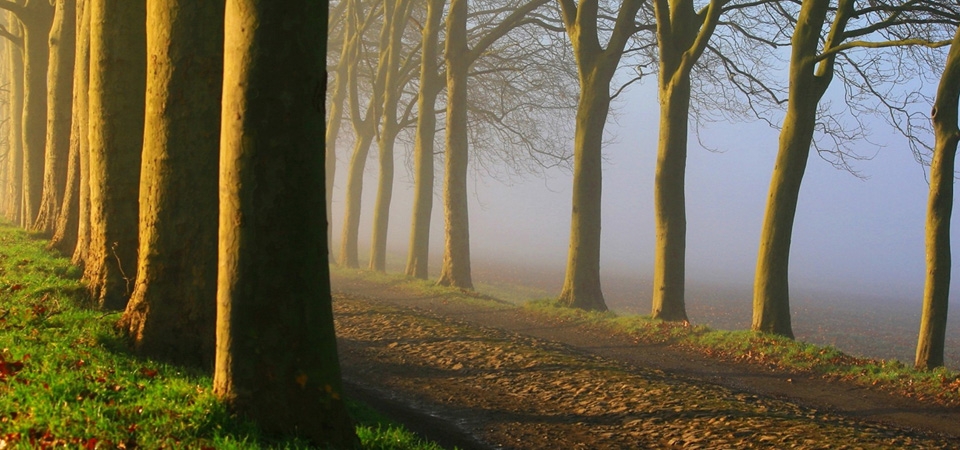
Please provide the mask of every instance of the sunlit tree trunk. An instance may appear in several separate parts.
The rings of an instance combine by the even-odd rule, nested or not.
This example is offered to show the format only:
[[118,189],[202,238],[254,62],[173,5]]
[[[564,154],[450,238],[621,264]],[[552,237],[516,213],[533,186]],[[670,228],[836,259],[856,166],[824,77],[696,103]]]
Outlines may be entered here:
[[958,125],[958,106],[960,102],[960,29],[957,29],[939,85],[934,106],[931,114],[934,128],[935,146],[930,168],[929,181],[930,186],[926,222],[926,276],[921,321],[915,363],[917,369],[931,369],[943,365],[951,273],[950,221],[952,213],[956,155],[960,133]]
[[568,306],[592,310],[606,310],[600,279],[601,204],[602,192],[602,140],[610,104],[610,84],[630,36],[636,31],[635,18],[643,2],[632,0],[621,3],[616,23],[605,50],[601,45],[597,26],[599,7],[597,1],[585,1],[578,4],[572,0],[560,0],[562,18],[571,41],[576,60],[581,90],[578,102],[574,140],[574,170],[570,240],[565,281],[558,301]]
[[43,184],[44,156],[44,148],[46,131],[47,97],[47,72],[49,48],[48,42],[54,9],[49,1],[30,1],[22,5],[11,2],[0,2],[0,8],[6,9],[14,13],[22,26],[24,56],[23,68],[24,72],[22,129],[23,161],[23,194],[21,225],[25,228],[31,228],[38,214]]
[[467,171],[469,155],[467,127],[467,84],[470,62],[468,58],[467,27],[468,0],[451,0],[446,22],[445,58],[447,74],[447,108],[446,115],[445,172],[443,193],[445,228],[445,243],[440,276],[437,284],[472,290],[470,260],[469,224],[467,198]]
[[[341,248],[338,260],[340,265],[354,268],[359,266],[358,243],[363,184],[363,176],[370,148],[377,136],[377,131],[382,118],[384,89],[387,75],[392,24],[392,15],[384,11],[378,40],[379,52],[368,104],[365,111],[361,111],[359,93],[360,76],[358,64],[351,64],[347,70],[349,103],[351,111],[351,123],[354,131],[355,139],[348,168],[347,181],[345,188],[344,214],[340,244]],[[355,20],[357,25],[356,38],[360,40],[368,27],[359,24],[364,23],[361,10],[358,6],[352,10],[352,16],[347,20]],[[384,6],[393,7],[396,2],[386,2]]]
[[34,230],[46,234],[53,234],[66,188],[67,167],[70,142],[72,111],[73,77],[77,18],[76,14],[77,0],[56,0],[55,10],[49,36],[49,47],[47,85],[46,141],[43,174],[43,185],[38,215],[33,226]]
[[387,235],[394,177],[394,153],[396,138],[402,128],[398,120],[398,109],[406,76],[401,73],[403,33],[410,16],[412,2],[408,0],[398,0],[391,6],[392,1],[386,3],[385,14],[390,14],[390,39],[387,51],[387,69],[384,82],[381,128],[378,134],[378,150],[379,172],[377,193],[374,209],[369,269],[376,271],[385,271],[386,259]]
[[223,68],[223,43],[224,1],[149,0],[147,15],[147,89],[140,190],[140,219],[137,279],[134,290],[120,323],[138,351],[149,356],[188,365],[212,367],[214,359],[216,306],[219,136],[221,88]]
[[[802,5],[792,40],[791,59],[789,71],[790,82],[787,109],[780,135],[779,148],[772,176],[762,230],[754,286],[752,330],[793,337],[790,314],[788,278],[789,251],[801,184],[814,134],[818,103],[832,79],[834,57],[828,57],[818,64],[816,57],[820,44],[820,38],[830,5],[829,0],[805,0]],[[852,0],[842,0],[827,45],[833,45],[841,34],[852,7]]]
[[316,150],[324,145],[324,106],[327,3],[310,0],[229,0],[226,9],[223,112],[220,177],[220,217],[217,350],[214,390],[232,411],[256,421],[265,431],[298,434],[326,448],[351,448],[359,445],[343,401],[332,313],[326,242],[326,208],[316,206],[324,201],[324,154]]
[[139,181],[143,135],[145,71],[146,64],[145,49],[145,0],[91,0],[90,68],[89,81],[89,138],[90,240],[85,262],[84,278],[90,290],[92,299],[105,309],[123,309],[134,286],[137,266]]
[[443,11],[446,0],[428,0],[426,18],[422,32],[422,42],[418,112],[414,148],[414,194],[410,244],[405,272],[409,276],[424,279],[428,278],[429,242],[434,190],[434,150],[437,116],[435,112],[437,98],[444,85],[438,70],[437,56],[440,50],[439,41]]
[[654,199],[656,238],[652,306],[652,317],[672,321],[686,321],[685,302],[685,256],[686,244],[685,173],[690,105],[691,73],[714,33],[722,11],[723,0],[712,0],[698,12],[694,0],[656,0],[654,4],[657,30],[657,40],[660,60],[659,75],[660,125]]
[[[22,194],[23,180],[22,176],[23,164],[22,128],[23,106],[23,86],[24,82],[23,63],[23,51],[21,46],[8,43],[5,54],[9,76],[8,83],[8,91],[9,99],[6,110],[7,123],[8,157],[6,162],[8,174],[6,190],[7,194],[6,203],[6,217],[11,223],[20,224],[22,220],[22,210],[23,198]],[[15,23],[10,26],[12,32],[17,32],[20,28],[12,14],[7,15]]]
[[[325,132],[326,200],[327,216],[329,221],[332,217],[332,204],[337,162],[337,142],[343,119],[348,83],[348,67],[356,62],[356,21],[352,20],[357,0],[341,0],[345,7],[341,53],[335,69],[329,72],[334,76],[332,93]],[[328,243],[332,242],[332,227],[328,227]]]
[[67,178],[62,202],[50,246],[67,255],[72,255],[76,252],[80,223],[81,149],[81,140],[86,144],[86,129],[87,105],[87,76],[89,69],[89,21],[84,21],[85,16],[89,20],[89,2],[85,0],[78,0],[75,9],[76,39],[72,86],[77,86],[72,91],[71,123],[67,164]]
[[73,263],[82,267],[85,263],[90,241],[90,215],[89,128],[89,103],[90,45],[92,0],[84,0],[78,31],[77,49],[74,88],[75,95],[73,128],[71,138],[71,145],[77,147],[79,163],[79,175],[77,233],[77,241],[72,258]]

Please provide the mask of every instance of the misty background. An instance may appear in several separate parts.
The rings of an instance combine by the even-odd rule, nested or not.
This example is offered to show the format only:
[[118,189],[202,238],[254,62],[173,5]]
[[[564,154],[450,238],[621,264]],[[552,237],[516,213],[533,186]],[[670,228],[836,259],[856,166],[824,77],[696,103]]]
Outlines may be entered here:
[[[919,326],[924,280],[924,226],[928,189],[925,168],[915,160],[906,140],[881,121],[870,124],[869,140],[853,143],[853,150],[869,159],[852,163],[859,176],[837,169],[812,151],[801,191],[791,249],[790,270],[791,306],[795,334],[799,340],[836,346],[852,354],[912,362]],[[701,127],[699,138],[692,131],[688,151],[686,185],[687,219],[686,276],[688,314],[691,322],[723,329],[748,329],[751,321],[752,284],[764,208],[777,149],[778,131],[761,122],[731,123],[718,122]],[[558,296],[563,281],[569,236],[572,174],[568,168],[550,168],[537,175],[491,177],[484,171],[471,172],[469,216],[474,282],[529,286],[551,296]],[[615,117],[607,124],[603,189],[602,278],[606,302],[613,311],[649,315],[654,248],[653,186],[659,115],[654,77],[631,87],[614,102]],[[402,272],[409,240],[413,185],[409,143],[397,142],[395,191],[390,213],[388,271]],[[368,258],[377,169],[375,145],[367,163],[360,233],[360,261],[363,268]],[[349,146],[340,146],[331,219],[333,255],[339,251]],[[431,232],[430,274],[438,274],[443,246],[442,159],[439,155]],[[952,298],[945,355],[947,367],[960,368],[960,308]],[[960,290],[957,264],[953,264],[953,295]],[[442,132],[437,139],[436,152],[443,152]],[[953,240],[957,239],[957,219],[953,218]]]

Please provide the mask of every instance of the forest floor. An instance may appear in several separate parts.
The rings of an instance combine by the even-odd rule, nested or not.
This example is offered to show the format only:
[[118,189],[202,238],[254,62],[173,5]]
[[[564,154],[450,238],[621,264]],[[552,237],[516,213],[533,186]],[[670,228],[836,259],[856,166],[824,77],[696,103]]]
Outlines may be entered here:
[[486,298],[452,301],[447,296],[392,284],[333,274],[334,306],[342,368],[348,391],[430,439],[459,448],[547,449],[706,448],[960,448],[960,406],[942,406],[807,373],[786,372],[773,367],[714,358],[695,351],[664,344],[645,344],[630,336],[546,316],[508,303]]

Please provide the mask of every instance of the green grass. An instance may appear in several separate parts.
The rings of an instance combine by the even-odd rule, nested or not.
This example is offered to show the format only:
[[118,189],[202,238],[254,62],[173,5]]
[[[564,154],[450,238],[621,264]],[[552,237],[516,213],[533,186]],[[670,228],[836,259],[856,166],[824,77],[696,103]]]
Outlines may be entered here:
[[[79,279],[80,273],[68,260],[45,250],[43,242],[18,229],[0,225],[0,448],[32,448],[59,445],[75,448],[109,448],[137,446],[141,448],[309,448],[306,442],[293,438],[281,438],[264,435],[255,425],[231,415],[216,399],[209,374],[133,356],[127,352],[122,340],[113,327],[120,314],[100,312],[85,306],[85,291]],[[347,401],[352,415],[356,418],[358,433],[366,449],[440,449],[437,445],[425,442],[361,403]]]

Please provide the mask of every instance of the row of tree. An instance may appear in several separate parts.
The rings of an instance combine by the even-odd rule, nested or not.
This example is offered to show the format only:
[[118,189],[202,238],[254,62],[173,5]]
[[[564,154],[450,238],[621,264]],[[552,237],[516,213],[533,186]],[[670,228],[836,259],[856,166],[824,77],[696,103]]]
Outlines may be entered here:
[[123,311],[119,324],[136,350],[148,356],[214,369],[214,390],[231,409],[256,421],[267,431],[295,433],[335,448],[354,447],[358,442],[344,407],[331,308],[324,200],[324,132],[328,3],[320,0],[55,0],[3,1],[3,78],[7,93],[1,213],[9,220],[52,237],[51,246],[74,256],[97,307]]
[[[435,136],[441,127],[444,134],[444,248],[439,284],[472,289],[467,204],[468,162],[480,157],[491,140],[536,163],[573,161],[572,216],[566,278],[559,298],[563,304],[584,309],[606,310],[600,283],[600,219],[603,135],[613,98],[655,66],[661,114],[655,183],[656,238],[652,316],[667,321],[687,321],[684,296],[686,224],[684,185],[689,126],[715,117],[764,120],[780,130],[779,146],[761,232],[754,287],[752,329],[792,337],[788,280],[790,244],[801,184],[811,148],[838,167],[852,170],[850,142],[865,133],[862,116],[873,112],[905,134],[919,159],[930,162],[931,196],[928,223],[928,276],[916,366],[942,366],[950,269],[948,227],[952,176],[942,148],[956,139],[940,122],[944,114],[919,117],[916,108],[936,100],[915,89],[914,76],[932,79],[943,66],[945,52],[938,50],[951,44],[960,19],[960,10],[954,2],[927,0],[709,0],[626,0],[617,2],[597,0],[415,1],[339,0],[331,35],[339,51],[328,54],[335,87],[328,94],[328,206],[331,200],[337,140],[352,141],[340,250],[336,260],[343,266],[356,267],[363,169],[373,140],[377,139],[380,175],[374,212],[370,269],[384,271],[387,219],[392,186],[395,143],[406,125],[412,132],[415,194],[406,274],[426,279],[429,220],[432,204]],[[518,147],[508,140],[491,138],[484,123],[522,135],[561,116],[574,128],[572,154],[545,145],[542,153],[528,151],[545,140],[528,133]],[[496,80],[501,91],[519,83],[525,88],[508,97],[473,87],[489,85],[489,74],[525,74]],[[541,106],[524,95],[534,91],[538,98],[568,98],[572,79],[579,88],[576,106],[552,103]],[[832,107],[822,100],[836,78],[843,84],[843,108]],[[506,112],[521,109],[534,110],[529,127]],[[557,80],[538,91],[529,90],[528,78]],[[518,46],[536,47],[536,52],[509,54],[505,49]],[[936,95],[937,103],[954,94],[945,84]],[[489,114],[484,102],[501,104],[500,114]],[[353,124],[353,136],[341,132],[341,122]],[[573,108],[573,117],[555,115],[556,109]],[[445,108],[437,109],[446,79]],[[445,114],[445,126],[438,127],[437,112]]]

